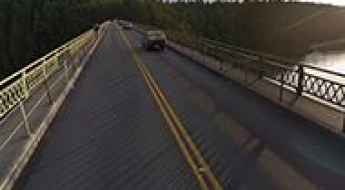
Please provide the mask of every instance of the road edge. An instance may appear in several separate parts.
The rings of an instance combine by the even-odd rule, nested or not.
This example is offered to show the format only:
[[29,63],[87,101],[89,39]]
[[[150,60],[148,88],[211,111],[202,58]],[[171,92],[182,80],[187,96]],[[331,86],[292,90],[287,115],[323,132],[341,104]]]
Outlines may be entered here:
[[23,153],[20,156],[15,162],[11,170],[0,185],[0,190],[11,190],[14,186],[17,180],[34,154],[36,149],[37,149],[40,142],[43,137],[53,121],[68,95],[74,87],[74,85],[78,79],[84,68],[89,61],[91,57],[94,53],[99,45],[102,41],[107,31],[107,26],[103,23],[103,29],[98,39],[94,43],[94,44],[88,52],[81,62],[82,62],[80,66],[76,71],[68,83],[65,88],[61,93],[54,104],[50,109],[48,114],[43,120],[38,129],[38,130],[32,139],[25,145]]

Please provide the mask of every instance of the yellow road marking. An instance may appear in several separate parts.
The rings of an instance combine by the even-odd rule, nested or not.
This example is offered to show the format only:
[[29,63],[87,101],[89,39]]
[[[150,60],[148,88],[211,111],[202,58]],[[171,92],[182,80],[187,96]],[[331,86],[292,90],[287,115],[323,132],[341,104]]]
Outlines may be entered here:
[[208,178],[215,188],[213,188],[218,190],[223,189],[215,176],[212,172],[210,168],[210,167],[202,156],[200,152],[197,148],[197,147],[186,130],[181,121],[178,117],[175,111],[169,103],[166,98],[162,91],[159,87],[158,85],[153,78],[152,75],[145,65],[143,65],[144,69],[145,69],[147,74],[151,80],[153,84],[156,89],[159,96],[162,100],[172,117],[176,124],[176,125],[182,134],[189,145],[193,153],[201,166],[202,170]]
[[170,131],[172,132],[183,154],[187,160],[188,163],[192,169],[194,174],[195,174],[201,187],[203,190],[207,190],[208,189],[207,185],[202,176],[198,171],[199,169],[197,165],[189,154],[188,149],[184,143],[183,144],[183,140],[179,134],[174,126],[174,122],[172,120],[169,116],[157,94],[155,92],[152,86],[149,81],[148,77],[143,73],[145,72],[141,66],[139,66],[142,73],[144,77],[146,83],[150,89],[155,99],[155,100],[159,107],[161,111],[169,126]]
[[201,189],[206,190],[212,189],[217,190],[221,190],[223,189],[207,163],[194,143],[188,133],[185,129],[181,121],[161,90],[158,84],[157,84],[148,68],[143,64],[141,60],[124,33],[120,30],[120,35],[127,45],[132,52],[132,55],[136,64],[143,76],[145,81],[153,96],[158,106],[169,126],[170,130],[173,134],[177,143],[191,168],[199,183]]

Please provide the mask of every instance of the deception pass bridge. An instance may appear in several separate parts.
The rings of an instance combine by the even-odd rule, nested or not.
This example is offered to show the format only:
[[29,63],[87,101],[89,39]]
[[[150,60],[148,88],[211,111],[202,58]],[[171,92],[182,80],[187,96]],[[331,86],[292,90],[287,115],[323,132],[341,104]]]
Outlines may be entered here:
[[159,189],[193,190],[198,189],[206,190],[235,189],[241,190],[262,189],[306,190],[319,189],[344,190],[345,180],[345,153],[343,109],[344,103],[342,75],[307,65],[288,66],[280,64],[286,61],[270,56],[204,39],[200,40],[195,46],[173,39],[167,43],[169,48],[162,52],[147,52],[141,46],[142,30],[137,26],[132,30],[123,30],[115,21],[102,23],[98,31],[88,31],[0,82],[0,189],[46,190]]

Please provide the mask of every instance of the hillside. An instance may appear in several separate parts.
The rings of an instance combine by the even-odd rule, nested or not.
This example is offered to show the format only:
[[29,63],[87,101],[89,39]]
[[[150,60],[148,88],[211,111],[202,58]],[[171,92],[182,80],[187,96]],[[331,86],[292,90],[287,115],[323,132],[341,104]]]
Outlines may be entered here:
[[300,58],[313,47],[317,46],[324,50],[330,49],[334,50],[345,49],[345,10],[338,7],[327,5],[319,5],[307,3],[211,3],[204,3],[200,1],[192,3],[177,2],[173,3],[166,3],[144,0],[94,0],[76,1],[62,0],[56,1],[34,0],[19,1],[3,0],[0,4],[0,23],[1,27],[0,34],[0,79],[6,76],[38,58],[89,28],[96,23],[108,19],[121,18],[145,24],[152,25],[181,34],[181,36],[201,36],[227,42],[247,48],[291,58]]
[[[178,3],[155,5],[153,17],[135,17],[128,15],[127,19],[138,20],[147,24],[153,24],[168,30],[173,30],[213,39],[223,41],[247,48],[268,53],[296,59],[300,58],[309,51],[313,46],[327,42],[341,39],[345,43],[345,24],[341,24],[345,17],[345,9],[336,6],[307,3],[281,3],[277,2],[269,3],[197,3]],[[332,45],[332,49],[345,49],[344,45],[337,43]],[[320,49],[329,49],[329,45]]]
[[[257,34],[254,33],[251,35],[256,36],[256,42],[248,45],[261,50],[268,51],[274,54],[278,54],[291,57],[299,57],[309,51],[312,46],[326,42],[345,38],[345,10],[336,7],[318,6],[308,6],[300,5],[298,6],[291,6],[277,7],[277,11],[265,11],[262,17],[264,21],[258,25],[253,25],[253,29],[256,27],[260,28]],[[322,50],[327,50],[328,48],[345,49],[345,46],[335,43],[319,49]],[[281,20],[279,23],[269,18],[275,18],[275,20]],[[297,16],[300,12],[304,13]],[[262,38],[258,37],[262,34]]]
[[[228,41],[247,48],[292,58],[299,58],[309,51],[311,46],[321,43],[335,40],[345,38],[345,10],[337,7],[326,5],[321,5],[301,3],[247,3],[249,4],[223,6],[225,19],[218,19],[217,22],[221,29],[221,34],[217,36],[208,34],[205,34],[212,38],[219,38],[224,41]],[[333,45],[331,46],[336,49],[345,49],[345,46]],[[217,5],[213,5],[214,10]]]

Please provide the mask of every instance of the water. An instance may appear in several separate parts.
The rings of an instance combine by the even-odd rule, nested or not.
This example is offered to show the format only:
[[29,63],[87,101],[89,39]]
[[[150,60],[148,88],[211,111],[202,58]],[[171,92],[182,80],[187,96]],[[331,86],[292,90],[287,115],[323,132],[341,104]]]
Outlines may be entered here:
[[328,70],[345,74],[345,51],[339,51],[335,52],[329,52],[325,53],[319,52],[315,52],[307,55],[304,60],[305,63],[327,69]]
[[[314,52],[310,54],[306,55],[303,61],[305,64],[314,66],[322,68],[328,70],[343,74],[345,74],[345,51],[338,51],[334,52]],[[307,69],[309,70],[307,72],[330,80],[344,84],[345,84],[345,77],[339,76],[337,76],[323,72],[311,69]]]

